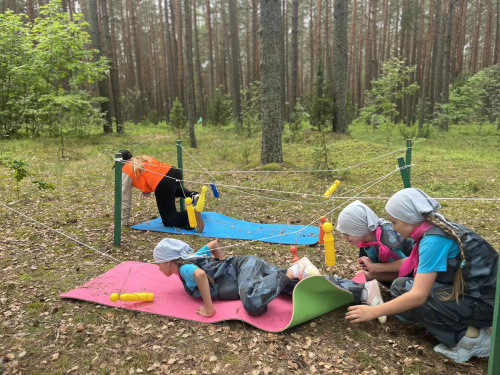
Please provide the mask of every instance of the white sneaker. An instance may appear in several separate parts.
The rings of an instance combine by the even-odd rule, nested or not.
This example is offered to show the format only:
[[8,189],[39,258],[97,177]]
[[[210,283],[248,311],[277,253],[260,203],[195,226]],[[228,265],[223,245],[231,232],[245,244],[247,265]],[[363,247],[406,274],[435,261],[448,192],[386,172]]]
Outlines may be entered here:
[[467,362],[470,358],[474,356],[482,358],[489,357],[491,342],[491,335],[488,333],[486,328],[481,328],[478,338],[471,338],[464,336],[456,346],[452,348],[450,348],[443,344],[440,344],[434,347],[434,351],[442,354],[458,363],[462,363]]
[[[373,280],[365,283],[365,288],[367,291],[367,298],[365,302],[367,304],[371,306],[374,306],[383,304],[384,302],[382,298],[381,293],[378,282],[377,280]],[[382,324],[386,323],[387,319],[387,316],[381,316],[377,318],[380,323]]]
[[299,274],[299,279],[301,280],[304,278],[311,276],[316,276],[320,275],[320,273],[317,267],[312,264],[312,262],[306,257],[302,258],[295,263],[297,263],[301,266],[300,269],[302,270]]
[[294,266],[290,267],[291,272],[292,271],[294,278],[301,280],[309,276],[315,276],[320,275],[319,271],[310,261],[307,257],[304,257],[299,260],[292,265]]

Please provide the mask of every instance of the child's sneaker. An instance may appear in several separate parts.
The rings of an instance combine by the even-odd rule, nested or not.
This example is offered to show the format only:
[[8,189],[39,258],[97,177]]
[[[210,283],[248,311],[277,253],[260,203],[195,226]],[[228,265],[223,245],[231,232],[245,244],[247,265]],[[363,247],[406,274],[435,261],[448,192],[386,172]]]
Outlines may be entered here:
[[[382,298],[378,282],[377,280],[373,280],[365,283],[365,288],[367,292],[367,297],[365,303],[372,306],[375,306],[383,304],[384,302]],[[386,323],[387,319],[387,317],[385,316],[381,316],[377,318],[380,323],[382,324]]]
[[198,193],[194,194],[193,194],[191,198],[192,198],[192,202],[194,208],[195,207],[200,196],[200,194],[196,194]]
[[301,280],[304,278],[311,276],[316,276],[320,275],[320,273],[317,267],[315,267],[312,263],[307,257],[302,258],[295,263],[297,263],[301,266],[302,272],[299,273],[299,279]]
[[309,276],[315,276],[320,275],[319,271],[310,261],[307,257],[303,257],[303,258],[297,261],[289,268],[292,272],[294,278],[301,280]]
[[450,348],[443,344],[440,344],[434,347],[434,351],[442,354],[458,363],[462,363],[467,362],[470,358],[474,356],[482,358],[489,356],[491,341],[491,335],[488,333],[486,328],[481,328],[478,337],[472,338],[464,336],[456,346],[452,348]]

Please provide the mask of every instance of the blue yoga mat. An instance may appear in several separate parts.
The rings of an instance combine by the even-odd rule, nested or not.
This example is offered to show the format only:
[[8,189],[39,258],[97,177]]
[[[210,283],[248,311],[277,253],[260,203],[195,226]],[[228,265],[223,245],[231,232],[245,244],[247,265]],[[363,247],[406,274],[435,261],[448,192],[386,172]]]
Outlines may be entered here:
[[133,229],[154,231],[171,233],[197,235],[203,237],[224,238],[246,240],[260,240],[264,242],[286,244],[312,245],[317,243],[319,234],[319,227],[308,227],[297,233],[304,226],[298,225],[270,224],[256,223],[235,219],[219,213],[211,212],[202,212],[202,218],[205,224],[203,233],[198,233],[194,230],[188,230],[163,226],[160,218],[148,221],[132,226]]

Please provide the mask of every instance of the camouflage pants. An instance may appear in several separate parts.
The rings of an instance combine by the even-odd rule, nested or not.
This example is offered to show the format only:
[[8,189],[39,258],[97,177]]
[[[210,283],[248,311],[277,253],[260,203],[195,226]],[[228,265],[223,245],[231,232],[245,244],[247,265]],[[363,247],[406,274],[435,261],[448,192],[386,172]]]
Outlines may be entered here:
[[362,303],[361,299],[361,295],[364,288],[364,283],[359,284],[349,279],[340,278],[335,276],[329,276],[325,276],[325,278],[329,280],[333,283],[341,288],[346,290],[352,293],[355,300],[355,304],[360,304]]
[[[443,292],[447,294],[452,290],[450,285],[435,282],[426,303],[423,305],[406,312],[396,315],[398,319],[406,323],[419,323],[423,326],[442,343],[449,347],[454,347],[466,333],[468,326],[472,326],[478,328],[491,327],[493,318],[493,307],[482,300],[466,295],[459,298],[459,304],[455,301],[443,301],[439,298]],[[396,279],[392,284],[390,290],[393,297],[395,298],[411,290],[414,283],[414,278],[405,277]]]
[[238,293],[245,309],[250,315],[258,315],[267,311],[267,305],[282,292],[291,294],[295,285],[297,284],[298,280],[288,278],[286,274],[286,270],[272,265],[261,259],[252,255],[246,255],[238,258],[237,269],[237,273]]

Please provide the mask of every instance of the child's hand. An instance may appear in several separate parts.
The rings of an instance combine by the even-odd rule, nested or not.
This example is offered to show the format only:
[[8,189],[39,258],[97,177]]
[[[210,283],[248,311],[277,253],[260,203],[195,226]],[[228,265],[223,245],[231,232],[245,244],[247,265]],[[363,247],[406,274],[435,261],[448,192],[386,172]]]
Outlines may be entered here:
[[377,317],[373,310],[373,306],[361,305],[356,305],[354,306],[350,306],[347,313],[345,318],[352,323],[358,323],[373,320]]
[[142,192],[141,194],[141,198],[149,198],[151,194],[152,193],[148,193]]
[[369,257],[365,256],[358,259],[358,260],[360,268],[365,271],[373,272],[373,266],[374,264]]
[[201,316],[209,318],[213,316],[216,312],[216,311],[212,306],[212,309],[210,310],[208,310],[204,307],[206,306],[200,306],[198,310],[197,309],[197,314],[201,315]]

